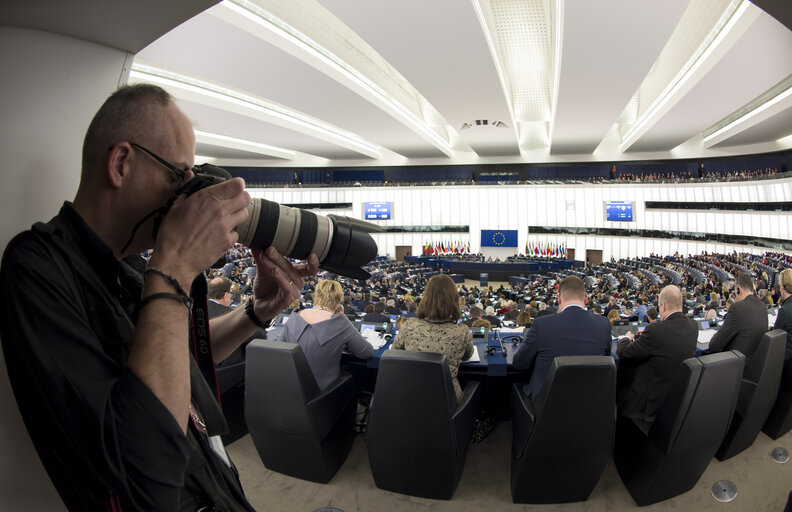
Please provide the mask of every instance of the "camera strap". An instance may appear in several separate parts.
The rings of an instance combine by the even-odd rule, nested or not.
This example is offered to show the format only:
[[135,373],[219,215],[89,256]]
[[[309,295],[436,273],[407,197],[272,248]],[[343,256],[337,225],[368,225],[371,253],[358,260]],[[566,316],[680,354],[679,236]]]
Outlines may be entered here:
[[219,387],[215,370],[215,365],[213,357],[210,337],[207,301],[207,280],[201,272],[193,282],[191,288],[191,297],[193,301],[192,316],[192,325],[193,355],[203,376],[217,399],[217,403],[221,406]]

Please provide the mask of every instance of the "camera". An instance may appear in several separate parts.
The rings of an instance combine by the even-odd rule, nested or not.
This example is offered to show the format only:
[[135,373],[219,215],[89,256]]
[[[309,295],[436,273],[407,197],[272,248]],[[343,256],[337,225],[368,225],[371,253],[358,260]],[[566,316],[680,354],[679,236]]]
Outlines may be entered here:
[[[362,280],[369,280],[370,274],[361,267],[376,257],[378,248],[369,233],[383,231],[380,227],[370,223],[337,215],[318,215],[306,210],[285,206],[262,198],[253,198],[247,207],[249,215],[245,222],[235,228],[239,235],[238,242],[250,248],[263,250],[273,245],[280,253],[292,258],[304,260],[313,252],[317,255],[320,268],[340,275]],[[232,177],[225,169],[209,164],[204,164],[196,168],[200,171],[176,193],[188,196],[202,189],[228,180]]]

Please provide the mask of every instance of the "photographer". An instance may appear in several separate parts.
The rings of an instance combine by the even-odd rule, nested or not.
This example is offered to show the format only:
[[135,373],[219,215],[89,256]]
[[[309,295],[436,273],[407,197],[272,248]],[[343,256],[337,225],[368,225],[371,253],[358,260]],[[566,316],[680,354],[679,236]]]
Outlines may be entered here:
[[[192,178],[195,141],[192,125],[165,91],[149,84],[123,87],[111,95],[96,114],[84,138],[81,182],[73,203],[65,202],[56,218],[19,235],[7,246],[0,274],[2,297],[0,331],[9,376],[25,423],[42,461],[69,510],[252,510],[219,438],[224,422],[214,397],[190,355],[190,283],[237,241],[236,226],[247,217],[248,197],[242,179],[233,179],[198,190],[187,198],[176,191]],[[299,295],[303,277],[315,274],[319,265],[313,253],[305,264],[294,266],[272,247],[252,253],[259,270],[253,288],[252,309],[239,308],[211,321],[211,348],[215,361],[220,361]],[[143,275],[137,270],[146,265],[139,254],[150,247],[154,250]]]

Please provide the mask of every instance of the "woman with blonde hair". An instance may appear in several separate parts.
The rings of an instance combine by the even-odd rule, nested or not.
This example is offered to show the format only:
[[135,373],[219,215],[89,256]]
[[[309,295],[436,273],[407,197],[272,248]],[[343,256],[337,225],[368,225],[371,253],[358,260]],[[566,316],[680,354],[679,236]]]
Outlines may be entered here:
[[417,312],[417,318],[407,318],[394,340],[393,348],[442,354],[447,356],[451,375],[457,399],[461,399],[462,393],[457,377],[459,364],[472,356],[474,350],[471,331],[464,324],[456,323],[460,316],[459,300],[456,285],[448,275],[438,274],[430,279],[425,288]]
[[615,321],[621,320],[621,318],[619,314],[617,309],[611,309],[608,314],[607,317],[610,322],[611,326],[613,326]]
[[342,352],[345,347],[357,357],[367,359],[373,356],[373,347],[355,328],[345,315],[336,313],[343,300],[343,289],[336,280],[322,280],[316,286],[313,297],[314,303],[313,307],[292,315],[286,324],[279,339],[281,341],[300,345],[320,389],[324,389],[340,376],[340,361]]

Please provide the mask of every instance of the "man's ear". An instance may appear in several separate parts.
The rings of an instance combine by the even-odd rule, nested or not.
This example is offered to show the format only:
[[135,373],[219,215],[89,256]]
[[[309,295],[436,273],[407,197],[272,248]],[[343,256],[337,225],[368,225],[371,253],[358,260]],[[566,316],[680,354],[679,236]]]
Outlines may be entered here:
[[133,149],[129,143],[125,142],[121,142],[112,147],[108,155],[106,168],[109,183],[115,188],[120,188],[124,180],[128,175],[131,163],[131,158]]

